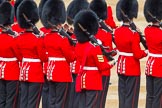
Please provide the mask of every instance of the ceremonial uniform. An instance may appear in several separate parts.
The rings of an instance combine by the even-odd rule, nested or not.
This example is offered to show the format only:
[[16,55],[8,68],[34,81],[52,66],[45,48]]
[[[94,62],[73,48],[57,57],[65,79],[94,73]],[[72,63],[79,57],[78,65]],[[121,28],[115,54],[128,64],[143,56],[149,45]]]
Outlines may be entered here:
[[[43,70],[45,82],[44,81],[42,92],[42,108],[48,108],[49,106],[49,98],[48,100],[49,96],[49,86],[46,74],[47,74],[47,70],[48,62],[49,61],[43,63]],[[51,29],[47,29],[44,27],[40,28],[40,29],[44,34],[45,35],[51,32]],[[48,52],[45,53],[48,54]]]
[[111,6],[107,6],[107,20],[106,18],[105,23],[111,27],[111,28],[115,29],[117,27],[113,18],[112,10]]
[[15,45],[15,39],[11,36],[6,33],[2,32],[0,35],[0,68],[0,101],[0,107],[3,108],[15,108],[16,106],[16,104],[18,92],[19,81],[18,83],[19,75],[19,67],[17,59],[15,53],[16,52]]
[[[108,51],[111,51],[113,49],[112,46],[112,34],[108,32],[107,33],[104,29],[100,28],[99,27],[97,34],[94,36],[101,41],[103,46],[106,48],[107,48]],[[109,73],[109,75],[110,75],[110,74]]]
[[[103,90],[99,92],[98,104],[98,108],[105,108],[106,99],[108,91],[110,78],[111,72],[110,74],[110,69],[109,69],[106,71],[102,72],[102,82]],[[97,35],[96,33],[96,38],[100,40],[101,41],[103,46],[108,47],[107,50],[107,51],[111,51],[113,49],[112,46],[112,34],[108,32],[107,32],[104,30],[100,28],[98,31]]]
[[[146,70],[145,68],[147,82],[146,84],[147,89],[146,108],[160,108],[161,104],[162,105],[161,101],[162,91],[162,83],[161,85],[162,80],[162,76],[161,72],[162,66],[161,67],[162,61],[162,47],[161,42],[162,44],[162,39],[161,34],[162,36],[162,31],[160,27],[158,26],[153,26],[153,25],[145,28],[145,33],[147,45],[148,45],[149,57],[146,63]],[[156,35],[156,39],[155,37]]]
[[[18,21],[15,22],[14,23],[12,26],[12,30],[16,32],[18,35],[24,31],[24,29],[20,28],[19,24],[16,22]],[[20,92],[21,94],[20,90],[21,92],[21,87],[19,83],[19,93],[18,97],[17,106],[16,108],[20,108],[20,96],[21,98],[20,94],[21,96]],[[15,19],[13,20],[15,21]],[[20,61],[19,60],[19,62],[20,62]]]
[[162,75],[161,71],[162,67],[162,36],[161,38],[162,33],[161,24],[162,16],[161,11],[162,13],[162,7],[161,9],[162,1],[160,0],[147,0],[145,1],[144,10],[144,14],[146,21],[150,23],[151,22],[152,24],[146,27],[144,31],[145,36],[147,45],[148,47],[148,56],[149,56],[146,63],[145,73],[146,75],[146,108],[161,108],[162,104]]
[[146,54],[144,50],[141,50],[140,45],[140,37],[138,32],[134,31],[131,29],[129,19],[133,22],[133,18],[137,18],[138,8],[138,4],[137,0],[130,1],[124,0],[120,0],[117,4],[116,13],[117,11],[117,18],[119,21],[123,21],[123,25],[116,29],[114,33],[114,37],[117,49],[118,49],[119,53],[118,61],[117,66],[118,80],[118,84],[119,104],[119,108],[138,108],[138,102],[140,86],[140,77],[141,73],[140,66],[140,59],[147,56],[147,52]]
[[[76,108],[78,107],[80,95],[75,90],[76,78],[78,71],[77,69],[79,69],[80,65],[78,61],[73,61],[75,62],[70,63],[71,69],[73,80],[73,81],[70,85],[69,90],[69,94],[68,92],[69,96],[67,97],[69,97],[68,102],[68,108]],[[69,25],[72,25],[73,24],[75,15],[80,11],[84,9],[88,9],[89,4],[87,0],[74,0],[72,1],[71,1],[67,8],[67,21]],[[74,35],[73,33],[71,37],[75,39],[76,39],[75,33]],[[75,46],[73,47],[74,49],[75,51]]]
[[[119,78],[118,83],[119,90],[118,88],[119,100],[119,108],[137,108],[138,104],[138,100],[140,85],[140,73],[141,75],[140,66],[140,62],[139,60],[147,55],[144,51],[140,49],[140,38],[138,33],[137,32],[133,32],[130,28],[129,25],[124,25],[116,29],[114,34],[115,38],[116,46],[119,52],[119,54],[117,66],[117,71]],[[128,92],[125,92],[126,91]],[[129,97],[126,97],[127,96]]]
[[[26,17],[30,18],[32,23],[35,24],[37,23],[39,19],[38,14],[38,10],[36,6],[36,3],[32,0],[26,0],[21,2],[17,9],[17,16],[18,22],[21,28],[25,29],[26,30],[22,33],[20,35],[17,39],[17,41],[16,43],[19,50],[19,52],[22,56],[20,66],[20,75],[19,79],[21,84],[21,93],[20,108],[39,108],[39,105],[41,96],[42,88],[44,80],[44,76],[43,72],[42,63],[43,62],[47,60],[43,44],[43,40],[44,39],[40,38],[34,34],[33,33],[31,25],[24,19],[23,14],[27,16]],[[27,5],[29,7],[27,11],[26,9]]]
[[[114,23],[113,23],[112,12],[112,10],[109,10],[110,12],[109,14],[107,6],[106,2],[101,0],[102,1],[96,0],[92,0],[90,4],[90,9],[94,11],[101,20],[105,20],[109,18],[109,22],[111,25],[111,23],[116,24]],[[103,90],[99,92],[98,97],[99,97],[97,101],[97,107],[100,108],[105,108],[106,98],[108,90],[110,78],[110,69],[107,69],[109,70],[103,72],[102,75],[103,75],[102,78],[102,82]],[[95,37],[101,41],[103,46],[106,48],[107,47],[106,51],[111,51],[112,49],[112,35],[111,33],[104,30],[100,24],[101,27],[99,28],[97,33]],[[109,9],[111,9],[110,7]],[[109,16],[110,15],[112,16]]]
[[[12,29],[14,32],[15,30],[18,35],[22,32],[24,32],[24,29],[20,27],[17,21],[16,16],[17,9],[18,5],[24,0],[17,0],[13,1],[15,0],[11,0],[11,2],[14,7],[14,12],[15,16],[14,17],[14,23],[12,25]],[[20,103],[21,91],[21,87],[19,83],[19,93],[18,97],[17,106],[16,108],[20,108]],[[14,1],[14,3],[12,2]],[[20,64],[20,61],[19,62]]]
[[[75,59],[75,55],[73,50],[72,52],[72,48],[67,38],[61,35],[60,36],[59,30],[61,30],[59,27],[58,29],[51,26],[54,25],[57,27],[58,27],[65,22],[66,18],[65,4],[64,3],[62,0],[49,0],[44,4],[42,12],[42,20],[44,27],[49,28],[51,28],[51,32],[45,35],[44,40],[45,47],[47,52],[48,52],[48,56],[47,75],[47,79],[49,82],[49,108],[66,108],[67,106],[66,104],[68,100],[67,99],[67,95],[69,84],[70,83],[72,82],[72,76],[70,70],[70,62],[73,62]],[[49,23],[44,23],[46,22],[51,22]]]
[[[19,67],[17,59],[18,55],[17,54],[17,50],[15,46],[15,40],[14,36],[8,34],[6,30],[2,28],[2,32],[0,34],[0,71],[0,108],[16,108],[16,105],[18,92],[19,81],[18,83],[19,75]],[[13,8],[9,2],[4,1],[2,4],[0,4],[0,24],[5,27],[5,28],[10,29],[10,25],[13,23],[13,19],[11,18],[15,15],[12,13],[13,9]],[[6,12],[7,9],[7,14]]]
[[[48,59],[47,74],[47,78],[49,82],[50,80],[49,84],[50,102],[50,107],[55,106],[59,108],[60,105],[60,107],[65,107],[64,104],[64,103],[66,100],[66,93],[68,89],[68,82],[72,82],[72,75],[71,75],[69,63],[75,60],[75,56],[67,39],[67,38],[64,37],[58,34],[57,30],[56,32],[52,32],[46,35],[44,39],[44,43],[48,53]],[[57,101],[51,102],[54,97],[52,97],[56,95],[56,100]],[[62,95],[61,98],[58,94],[59,91]],[[59,107],[58,105],[53,102],[60,103]],[[62,98],[61,104],[59,99],[61,99]],[[58,88],[61,87],[60,89]]]
[[[70,63],[70,71],[72,75],[72,81],[69,86],[68,95],[68,102],[67,100],[68,104],[67,103],[68,107],[69,108],[74,108],[78,107],[79,101],[80,96],[79,93],[78,94],[75,90],[76,79],[78,72],[78,68],[80,65],[79,63],[79,66],[77,60],[76,60]],[[76,38],[75,34],[72,34],[71,38],[76,39]],[[75,46],[71,46],[72,50],[75,51]]]
[[[97,46],[89,41],[89,35],[84,33],[84,31],[81,31],[79,25],[78,27],[78,23],[83,26],[85,30],[86,28],[88,33],[89,31],[89,34],[94,35],[97,33],[98,29],[98,22],[97,17],[95,13],[89,10],[83,10],[85,11],[81,11],[76,15],[75,19],[74,28],[74,32],[78,41],[78,43],[76,46],[76,50],[75,50],[77,57],[77,62],[80,63],[78,75],[76,81],[76,91],[79,92],[80,92],[80,96],[79,107],[77,108],[98,108],[97,104],[98,96],[99,91],[100,91],[103,89],[102,84],[102,73],[105,71],[109,70],[113,65],[109,64],[107,60],[102,54],[100,47],[101,46]],[[89,20],[86,19],[88,18]]]
[[[23,108],[27,107],[35,108],[39,107],[39,103],[41,95],[42,85],[44,81],[44,76],[42,67],[42,63],[41,61],[45,60],[44,56],[44,52],[42,52],[42,44],[41,39],[37,38],[33,33],[29,31],[26,31],[20,35],[17,39],[17,46],[19,49],[19,51],[22,55],[22,61],[20,65],[20,76],[19,80],[21,81],[21,97],[20,108],[23,107]],[[34,95],[33,93],[34,91]],[[27,98],[28,96],[28,100]]]
[[[107,61],[105,57],[103,57],[101,50],[99,46],[95,46],[88,42],[87,43],[81,44],[77,44],[76,48],[76,52],[79,62],[82,63],[82,59],[84,59],[83,55],[84,56],[87,56],[85,64],[83,67],[83,72],[81,76],[81,82],[83,93],[82,91],[80,99],[84,99],[79,101],[87,101],[86,102],[86,106],[85,103],[83,102],[84,103],[79,103],[79,108],[84,108],[85,105],[85,107],[86,108],[92,108],[93,105],[95,107],[97,99],[98,99],[98,95],[99,91],[103,89],[102,82],[102,73],[106,72],[113,66],[108,65]],[[92,98],[94,99],[92,103],[91,104],[92,106],[87,106],[92,101],[89,96],[87,98],[84,96],[89,95],[87,94],[91,92],[94,92],[92,93],[94,97]],[[89,50],[86,50],[87,47],[89,47]],[[84,54],[86,51],[87,55]]]
[[[90,48],[87,53],[88,53],[85,64],[83,68],[83,72],[84,71],[82,75],[83,79],[86,79],[84,80],[86,81],[82,80],[83,81],[81,85],[82,85],[82,89],[89,90],[102,90],[102,73],[106,71],[112,67],[113,66],[108,65],[107,60],[102,54],[101,50],[99,46],[96,46],[89,42],[83,44],[79,44],[79,42],[76,47],[76,54],[80,63],[83,63],[81,62],[82,60],[85,52],[85,48],[86,50],[88,46]],[[94,80],[93,81],[93,82],[90,81]]]

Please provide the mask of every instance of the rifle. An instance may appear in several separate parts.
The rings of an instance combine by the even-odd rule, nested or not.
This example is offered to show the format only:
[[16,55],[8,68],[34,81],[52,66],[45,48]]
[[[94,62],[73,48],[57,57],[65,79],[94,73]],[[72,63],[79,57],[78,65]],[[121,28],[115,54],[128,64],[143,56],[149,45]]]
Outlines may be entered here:
[[[111,33],[112,37],[112,40],[115,45],[116,45],[115,42],[113,34],[113,31],[107,26],[103,20],[98,17],[97,18],[99,25],[100,23],[101,28],[110,33]],[[68,16],[67,18],[72,22],[74,22],[74,20]]]
[[141,42],[145,49],[149,49],[148,48],[146,44],[146,39],[145,41],[143,34],[142,36],[142,32],[137,31],[137,28],[135,24],[132,20],[129,19],[128,14],[127,16],[121,8],[121,12],[123,15],[129,22],[131,29],[137,32],[138,33],[139,33],[140,38],[140,42]]
[[94,35],[91,35],[82,25],[78,23],[78,25],[83,32],[87,35],[89,36],[91,42],[96,44],[99,45],[102,51],[103,55],[105,55],[108,60],[111,61],[115,59],[111,56],[111,55],[117,52],[113,50],[114,51],[108,52],[107,52],[105,48],[102,44],[98,42],[96,38],[95,39]]
[[32,27],[34,34],[39,35],[40,35],[40,31],[38,29],[31,21],[32,20],[29,20],[27,16],[23,13],[24,14],[22,14],[27,23]]
[[98,23],[100,24],[101,28],[105,30],[110,33],[111,33],[112,37],[112,40],[115,45],[116,45],[115,42],[113,32],[113,30],[108,27],[103,20],[98,17],[97,20],[98,18]]
[[5,30],[6,30],[7,33],[14,36],[17,36],[16,33],[9,28],[6,27],[0,24],[0,27]]
[[99,23],[101,27],[102,28],[108,32],[113,33],[113,31],[107,26],[103,20],[98,17],[99,18],[97,18]]
[[[101,28],[102,28],[106,31],[112,33],[114,32],[107,26],[103,20],[98,17],[97,18],[99,25],[100,23]],[[67,19],[73,23],[75,21],[70,17],[68,15]]]
[[68,35],[62,27],[60,28],[59,28],[55,25],[54,25],[50,22],[48,20],[48,24],[49,23],[51,27],[56,28],[61,35],[67,37],[68,39],[70,44],[74,46],[76,45],[76,40],[72,39],[69,34]]
[[150,13],[152,12],[147,11],[148,14],[159,23],[159,25],[162,29],[162,22],[155,17],[157,16],[154,16]]

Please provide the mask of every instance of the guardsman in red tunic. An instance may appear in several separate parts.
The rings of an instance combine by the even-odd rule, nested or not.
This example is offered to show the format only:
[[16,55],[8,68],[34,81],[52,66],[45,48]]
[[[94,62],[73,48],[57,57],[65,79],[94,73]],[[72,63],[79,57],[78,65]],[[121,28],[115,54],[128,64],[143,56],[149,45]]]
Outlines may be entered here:
[[[76,65],[77,61],[75,61],[69,64],[71,64],[71,70],[73,78],[73,82],[70,84],[69,90],[69,94],[68,98],[69,96],[68,108],[77,108],[79,103],[79,92],[78,94],[75,90],[75,87],[77,72],[76,68],[75,68],[77,64]],[[72,25],[73,24],[75,15],[80,11],[84,9],[88,9],[89,4],[87,0],[74,0],[71,2],[70,3],[67,8],[67,21],[69,25]],[[74,35],[73,33],[71,37],[76,39],[75,33]],[[76,49],[74,48],[73,48],[74,50]]]
[[93,11],[89,10],[82,10],[84,11],[80,11],[75,17],[74,22],[74,32],[78,41],[78,43],[76,46],[76,50],[77,60],[80,64],[80,67],[78,75],[76,79],[76,91],[79,92],[80,92],[80,99],[78,108],[98,108],[97,104],[98,96],[99,91],[103,89],[102,84],[102,74],[103,72],[108,70],[112,67],[114,62],[110,63],[108,63],[107,59],[103,55],[101,50],[99,46],[95,45],[95,44],[90,42],[90,39],[88,35],[82,31],[82,30],[79,25],[79,24],[91,34],[94,35],[97,33],[98,29],[98,22],[96,14]]
[[22,3],[18,6],[17,13],[17,19],[19,24],[21,28],[25,29],[26,30],[22,33],[20,35],[17,39],[17,48],[19,49],[19,53],[22,55],[20,67],[20,74],[19,78],[21,85],[21,95],[20,108],[39,108],[40,99],[41,95],[42,88],[44,80],[44,76],[42,66],[42,62],[47,59],[46,58],[42,40],[44,40],[39,36],[34,34],[33,31],[32,26],[26,21],[25,16],[31,21],[31,23],[35,24],[38,22],[39,18],[38,13],[38,9],[36,3],[32,0],[25,0],[21,2]]
[[148,54],[149,56],[147,61],[146,64],[145,72],[146,76],[146,92],[147,90],[146,99],[146,108],[161,108],[162,104],[162,29],[162,25],[160,25],[162,18],[162,0],[146,0],[144,8],[144,14],[147,22],[152,23],[152,24],[146,27],[144,31],[148,48]]
[[134,16],[136,18],[137,16],[138,4],[137,0],[120,0],[117,5],[117,18],[119,21],[123,21],[123,25],[116,29],[114,33],[116,46],[119,52],[119,54],[117,66],[117,72],[119,77],[118,84],[119,105],[119,108],[137,108],[138,106],[138,101],[140,85],[140,77],[141,73],[140,68],[140,62],[139,60],[148,55],[144,52],[146,51],[141,50],[140,45],[140,37],[138,33],[134,31],[130,28],[130,23],[126,17],[122,13],[122,11],[127,15],[129,19],[133,20]]
[[9,0],[12,5],[14,8],[14,14],[15,12],[14,20],[14,24],[12,24],[12,30],[17,32],[18,33],[23,32],[23,31],[22,27],[21,29],[17,22],[16,15],[17,8],[18,6],[23,0]]
[[[23,0],[16,0],[14,4],[14,12],[15,14],[14,19],[14,23],[12,25],[12,29],[14,32],[15,30],[18,35],[25,30],[21,28],[18,23],[16,17],[17,8],[19,5]],[[17,102],[17,108],[21,107],[20,106],[20,99],[21,93],[20,95],[21,91],[20,93],[21,89],[21,86],[19,86],[19,90],[18,101],[17,100],[18,104]]]
[[[44,22],[44,20],[42,16],[42,12],[44,5],[45,4],[47,0],[41,0],[39,4],[39,15],[41,23],[44,25],[49,24],[46,22]],[[50,28],[42,27],[40,29],[46,36],[46,34],[51,32],[51,29]]]
[[[46,74],[47,76],[47,71],[48,61],[47,61],[43,63],[43,70],[45,82],[44,81],[42,92],[42,108],[49,108],[49,98],[48,100],[49,96],[49,84],[47,78]],[[48,23],[44,21],[44,17],[42,16],[42,12],[44,5],[45,4],[47,0],[41,0],[39,4],[39,15],[41,23],[45,26],[41,27],[40,30],[42,33],[43,31],[44,36],[45,35],[51,32],[51,28],[46,28],[45,25],[48,25]],[[47,53],[48,55],[48,52]]]
[[111,6],[109,6],[111,5],[107,6],[107,18],[105,19],[105,23],[113,29],[115,29],[117,27],[114,20]]
[[68,100],[67,99],[67,94],[69,85],[72,81],[72,75],[70,71],[70,62],[74,61],[75,59],[75,55],[68,40],[69,39],[64,36],[60,35],[59,30],[61,30],[60,26],[65,22],[66,18],[66,14],[64,2],[61,0],[48,0],[44,5],[42,12],[42,19],[44,19],[44,22],[47,22],[46,25],[43,25],[47,28],[51,28],[51,32],[45,35],[44,40],[45,47],[47,52],[48,52],[48,58],[47,75],[47,79],[49,82],[49,108],[66,108],[67,106],[66,104]]
[[[49,94],[49,86],[46,74],[47,74],[47,71],[48,61],[47,61],[43,63],[43,70],[45,82],[44,81],[42,92],[42,108],[49,108],[49,98],[48,100]],[[40,20],[43,25],[44,25],[49,23],[44,22],[44,20],[42,16],[42,12],[44,5],[45,4],[47,0],[41,0],[39,4],[39,14]],[[45,28],[44,26],[40,28],[40,31],[43,32],[44,36],[45,35],[51,32],[51,29],[49,28]]]
[[[110,77],[110,69],[106,71],[105,71],[101,74],[103,75],[102,79],[102,82],[103,90],[99,92],[98,98],[99,97],[97,102],[98,102],[97,106],[99,107],[97,108],[105,108],[106,97],[107,95],[109,85]],[[103,0],[92,0],[89,7],[90,7],[90,9],[94,11],[101,20],[105,20],[105,19],[110,16],[107,16],[107,3]],[[105,49],[107,46],[107,50],[111,51],[112,49],[112,34],[110,32],[106,32],[105,30],[100,27],[98,30],[98,31],[95,37],[101,41],[103,46],[105,46]]]
[[14,20],[14,24],[12,24],[12,30],[18,32],[16,33],[20,33],[24,31],[25,30],[21,28],[18,23],[16,17],[17,8],[19,5],[23,0],[16,0],[14,4],[14,9],[15,15]]
[[[19,84],[18,79],[19,81],[19,71],[20,73],[18,61],[17,56],[18,58],[17,51],[15,45],[15,39],[16,37],[9,34],[8,34],[6,30],[2,28],[2,32],[0,34],[0,71],[0,108],[16,108],[16,104],[18,92]],[[13,10],[14,12],[14,9],[10,3],[5,1],[0,6],[0,24],[5,27],[9,29],[11,29],[11,25],[14,21],[13,17],[14,15]],[[7,10],[7,14],[6,12]]]

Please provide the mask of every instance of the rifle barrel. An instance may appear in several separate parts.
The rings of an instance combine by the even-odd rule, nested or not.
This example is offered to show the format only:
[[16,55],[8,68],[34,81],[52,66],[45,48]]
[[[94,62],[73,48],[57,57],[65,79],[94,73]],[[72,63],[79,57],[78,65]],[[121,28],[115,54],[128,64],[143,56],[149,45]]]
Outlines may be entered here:
[[50,22],[48,20],[48,22],[52,28],[53,28],[57,29],[60,34],[67,37],[69,41],[70,44],[75,46],[76,45],[76,41],[71,38],[69,34],[65,32],[63,28],[59,28],[55,25],[54,25]]
[[137,30],[135,23],[131,20],[129,19],[128,15],[126,15],[122,9],[120,9],[122,14],[123,14],[123,15],[129,22],[131,29],[134,30],[138,33],[139,33],[140,38],[140,42],[141,42],[145,49],[149,49],[148,48],[146,44],[146,40],[145,40],[143,35],[142,37],[142,33],[138,31]]
[[38,29],[31,21],[32,20],[29,20],[27,16],[23,13],[24,14],[22,14],[27,23],[32,27],[34,34],[39,35],[40,35],[40,31]]
[[95,35],[91,35],[82,25],[78,23],[78,25],[82,31],[86,33],[88,36],[89,34],[90,41],[93,43],[95,43],[100,46],[100,47],[102,51],[103,55],[105,55],[108,60],[111,61],[115,59],[111,56],[113,52],[114,51],[108,52],[107,52],[103,45],[98,43],[97,39],[93,36]]

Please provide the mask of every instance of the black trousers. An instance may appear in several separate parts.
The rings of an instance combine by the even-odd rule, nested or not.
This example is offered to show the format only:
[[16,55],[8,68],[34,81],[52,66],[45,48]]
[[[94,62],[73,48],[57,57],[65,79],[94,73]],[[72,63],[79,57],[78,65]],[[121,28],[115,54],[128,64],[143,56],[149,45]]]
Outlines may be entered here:
[[119,75],[118,86],[119,103],[119,108],[137,108],[138,106],[139,91],[140,89],[140,76],[131,76]]
[[49,98],[48,100],[49,96],[49,84],[47,80],[46,76],[44,76],[45,81],[43,85],[42,94],[42,108],[49,108]]
[[77,75],[76,74],[72,74],[73,78],[73,82],[69,84],[68,97],[67,95],[68,99],[67,104],[68,104],[68,108],[77,108],[79,103],[80,93],[78,93],[75,91],[76,77]]
[[17,104],[16,106],[17,101],[18,91],[19,83],[18,81],[14,81],[0,80],[0,108],[17,108]]
[[16,103],[17,107],[15,108],[20,108],[20,103],[21,93],[21,89],[20,82],[18,82],[19,84],[18,89],[17,102]]
[[21,88],[21,95],[20,104],[20,108],[39,108],[39,105],[41,96],[42,88],[43,84],[42,83],[28,82],[20,82]]
[[82,92],[80,94],[79,107],[76,108],[98,108],[97,105],[98,95],[99,91],[95,91],[94,89],[94,91],[90,90],[82,90]]
[[162,78],[159,78],[151,76],[146,76],[146,92],[147,90],[146,99],[146,108],[162,108]]
[[67,102],[67,95],[69,83],[65,82],[49,82],[49,108],[66,108],[67,107],[66,102],[67,104],[66,100]]
[[102,82],[103,90],[101,91],[99,91],[98,100],[97,101],[97,105],[98,107],[96,108],[105,108],[106,99],[108,91],[109,86],[110,76],[102,76]]

